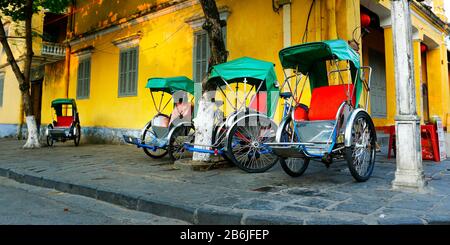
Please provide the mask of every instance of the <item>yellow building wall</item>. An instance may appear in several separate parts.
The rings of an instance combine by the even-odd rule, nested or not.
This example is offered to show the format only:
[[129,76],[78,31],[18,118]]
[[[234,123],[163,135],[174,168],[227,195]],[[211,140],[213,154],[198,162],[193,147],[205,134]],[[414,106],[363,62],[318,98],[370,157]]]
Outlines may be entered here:
[[[202,14],[201,5],[195,5],[182,10],[153,19],[94,39],[73,47],[73,51],[92,45],[95,49],[91,57],[90,98],[77,100],[82,125],[93,127],[131,128],[140,129],[156,112],[153,106],[149,91],[145,87],[148,78],[182,75],[193,76],[193,55],[194,33],[192,29],[185,21],[192,16]],[[229,60],[243,56],[247,56],[275,62],[278,79],[283,79],[281,66],[277,57],[277,53],[282,47],[282,17],[272,11],[271,1],[250,0],[246,1],[228,0],[230,1],[218,1],[219,6],[226,4],[231,12],[226,27],[233,31],[227,31],[227,47],[230,52]],[[137,96],[129,97],[118,97],[119,48],[112,44],[113,40],[135,34],[139,31],[143,34],[139,44],[139,62]],[[59,90],[63,83],[62,78],[45,81],[44,88],[42,121],[49,124],[51,118],[51,109],[48,105],[53,99],[63,95]],[[78,59],[76,55],[71,55],[70,70],[69,97],[76,98],[76,91]]]
[[[82,126],[140,129],[155,113],[149,92],[144,86],[149,77],[185,75],[192,78],[193,74],[193,55],[194,33],[191,27],[184,21],[193,16],[202,15],[201,6],[197,4],[178,11],[145,21],[134,26],[127,26],[118,31],[99,36],[72,47],[72,52],[92,45],[95,49],[91,57],[90,98],[77,100]],[[282,10],[278,13],[272,11],[272,0],[219,0],[218,5],[228,7],[231,12],[227,22],[227,48],[230,53],[229,59],[247,56],[274,62],[279,82],[283,83],[284,77],[277,53],[283,48],[283,29]],[[77,34],[107,26],[133,13],[146,12],[156,1],[101,1],[96,5],[91,5],[84,10],[76,13],[75,30]],[[137,96],[129,97],[118,97],[119,48],[113,45],[111,41],[138,33],[143,33],[139,45],[139,63]],[[374,119],[376,126],[386,126],[394,124],[396,108],[392,29],[389,27],[384,30],[386,62],[387,119]],[[337,5],[336,26],[337,36],[348,41],[355,35],[359,38],[359,30],[354,31],[359,25],[359,3],[349,0],[339,0]],[[327,39],[330,35],[329,21],[331,17],[325,1],[315,1],[309,20],[307,42]],[[306,27],[308,13],[312,0],[292,1],[291,44],[301,44]],[[64,77],[55,78],[45,81],[42,112],[43,124],[51,121],[50,101],[55,98],[64,97],[64,93],[60,91],[64,83]],[[76,92],[78,57],[72,53],[70,61],[69,97],[76,98]],[[413,23],[420,31],[440,43],[444,36],[435,35],[432,27],[421,19],[413,16]],[[448,109],[448,92],[441,92],[440,98],[445,99],[439,103],[430,103],[430,107],[435,107],[433,113],[439,113],[444,120]],[[416,86],[419,86],[420,59],[417,59],[419,45],[415,43]],[[301,102],[309,105],[310,89],[306,85]],[[440,59],[447,55],[441,45]],[[445,72],[445,80],[438,80],[447,85],[448,91],[448,78]],[[279,109],[275,119],[279,120],[283,111]],[[389,7],[389,0],[379,2]],[[442,68],[435,65],[428,72]],[[77,1],[88,5],[92,1]],[[448,68],[443,68],[440,77],[444,77],[443,72]],[[69,72],[65,69],[60,67],[62,73]],[[420,114],[420,103],[416,104]],[[117,13],[111,11],[111,9],[118,9]],[[76,8],[83,8],[82,3]],[[415,94],[420,95],[420,89]],[[419,96],[416,102],[420,102]]]
[[447,50],[444,45],[440,47],[429,51],[428,51],[427,55],[428,75],[427,79],[428,81],[428,94],[430,109],[429,107],[430,119],[434,116],[439,116],[443,121],[444,125],[446,125],[447,121],[449,95],[448,77],[447,56]]
[[[10,66],[8,65],[0,71],[5,74],[3,93],[3,104],[0,108],[0,124],[17,124],[21,123],[21,118],[22,116],[20,112],[21,97],[21,93],[19,89],[19,85],[16,77]],[[23,39],[10,39],[9,42],[11,48],[14,56],[17,60],[25,51],[25,43]],[[38,34],[42,34],[44,13],[34,14],[32,21],[32,29]],[[9,34],[13,36],[18,35],[24,35],[24,29],[23,22],[12,22],[11,20],[9,27]],[[33,51],[35,55],[41,55],[41,46],[42,40],[38,35],[33,38]],[[6,54],[2,53],[0,60],[0,65],[4,65],[8,63]],[[23,62],[19,62],[19,66],[23,67]],[[0,49],[4,49],[3,48],[0,44]]]

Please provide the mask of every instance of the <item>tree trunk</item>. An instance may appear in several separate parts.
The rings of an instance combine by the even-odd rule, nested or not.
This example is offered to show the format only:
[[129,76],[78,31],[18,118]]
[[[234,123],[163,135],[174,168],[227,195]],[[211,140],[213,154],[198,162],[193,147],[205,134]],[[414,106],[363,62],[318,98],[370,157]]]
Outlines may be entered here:
[[[227,50],[225,48],[225,44],[222,33],[222,28],[225,24],[221,22],[219,12],[215,0],[199,0],[205,16],[205,22],[202,27],[207,31],[209,38],[209,44],[211,52],[211,57],[209,61],[209,65],[210,69],[214,65],[226,62],[228,54]],[[213,145],[212,139],[214,126],[214,104],[212,101],[212,93],[208,93],[208,92],[216,89],[212,84],[207,84],[207,77],[202,82],[204,94],[203,95],[199,102],[199,107],[196,120],[194,118],[194,124],[196,129],[195,142],[196,145]],[[193,161],[210,161],[210,154],[200,153],[193,153]]]
[[40,146],[38,133],[35,118],[33,114],[32,103],[30,92],[31,67],[33,54],[32,45],[32,26],[33,4],[33,0],[27,0],[25,10],[25,37],[26,49],[24,69],[22,73],[13,54],[5,33],[3,22],[0,23],[0,41],[3,47],[13,71],[19,83],[19,87],[21,92],[23,109],[26,116],[26,119],[28,131],[28,137],[24,148],[39,148]]

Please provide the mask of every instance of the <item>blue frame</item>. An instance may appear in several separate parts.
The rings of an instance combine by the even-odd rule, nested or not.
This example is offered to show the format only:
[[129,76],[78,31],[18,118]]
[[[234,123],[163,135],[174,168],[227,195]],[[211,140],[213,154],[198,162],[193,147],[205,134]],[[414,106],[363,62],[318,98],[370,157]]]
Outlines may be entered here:
[[155,151],[159,149],[166,149],[167,144],[163,147],[161,147],[150,145],[142,144],[140,140],[141,139],[139,139],[135,137],[123,135],[123,138],[126,143],[132,144],[137,146],[137,148],[142,148],[149,149],[153,151]]

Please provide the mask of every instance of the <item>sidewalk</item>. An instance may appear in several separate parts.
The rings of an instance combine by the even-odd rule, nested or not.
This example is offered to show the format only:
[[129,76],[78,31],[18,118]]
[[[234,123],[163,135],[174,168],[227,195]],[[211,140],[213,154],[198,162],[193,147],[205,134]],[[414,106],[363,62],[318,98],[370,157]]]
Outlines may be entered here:
[[285,174],[278,165],[266,173],[258,174],[248,174],[234,167],[212,170],[203,172],[175,169],[168,159],[156,161],[146,156],[140,149],[126,145],[82,145],[75,148],[71,142],[65,144],[57,143],[55,147],[35,150],[24,150],[20,147],[25,143],[10,139],[0,139],[0,176],[5,176],[17,181],[93,198],[123,206],[127,208],[183,220],[196,224],[450,224],[450,161],[440,163],[428,162],[423,163],[428,183],[427,194],[416,194],[391,191],[391,184],[395,170],[395,161],[388,161],[384,156],[378,156],[373,176],[370,180],[364,183],[355,183],[348,170],[345,162],[336,162],[328,169],[320,162],[312,162],[303,177],[292,178]]

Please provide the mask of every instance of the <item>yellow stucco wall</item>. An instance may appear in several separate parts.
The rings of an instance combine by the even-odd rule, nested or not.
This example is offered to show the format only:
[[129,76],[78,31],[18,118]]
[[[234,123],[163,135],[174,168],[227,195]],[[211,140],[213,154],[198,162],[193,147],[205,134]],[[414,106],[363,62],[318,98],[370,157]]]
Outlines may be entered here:
[[[0,124],[17,124],[21,122],[20,103],[21,105],[21,95],[18,82],[14,73],[9,65],[0,70],[5,75],[3,93],[3,104],[0,108]],[[9,43],[16,60],[25,53],[25,43],[23,39],[15,39],[9,39]],[[32,21],[32,29],[38,34],[42,34],[44,13],[34,14]],[[23,22],[18,22],[18,23],[10,21],[9,30],[9,36],[24,35]],[[35,55],[41,55],[41,44],[42,42],[40,36],[33,37],[33,51]],[[0,65],[5,65],[8,63],[6,55],[4,52],[0,58]],[[19,66],[23,67],[23,62],[19,62]]]
[[[148,77],[182,75],[193,76],[193,30],[185,21],[193,16],[202,14],[201,6],[197,4],[175,12],[147,20],[137,25],[125,27],[118,31],[98,36],[91,40],[84,41],[72,47],[72,52],[91,45],[95,48],[91,58],[90,98],[77,100],[82,126],[90,126],[120,128],[141,128],[155,113],[149,92],[144,88]],[[230,53],[229,59],[247,56],[274,62],[278,78],[281,83],[284,78],[277,54],[283,47],[283,32],[282,9],[279,14],[272,11],[272,0],[218,0],[218,6],[227,6],[231,13],[227,22],[227,47]],[[147,10],[155,1],[136,0],[130,1],[100,1],[98,5],[91,5],[84,11],[77,12],[75,27],[76,34],[110,25],[116,20],[121,20],[129,14]],[[437,54],[431,54],[431,57],[439,56],[428,64],[430,73],[434,74],[433,80],[438,81],[434,88],[441,91],[430,102],[430,107],[434,107],[433,112],[438,114],[445,120],[449,105],[448,100],[448,68],[438,65],[438,60],[447,60],[442,34],[436,35],[436,27],[424,22],[424,17],[416,14],[413,18],[413,23],[419,33],[441,45]],[[138,33],[143,33],[139,45],[139,64],[137,97],[118,97],[118,82],[119,48],[113,45],[111,41]],[[384,29],[386,63],[387,119],[374,119],[376,126],[385,126],[394,124],[395,112],[395,87],[392,30],[389,26]],[[347,40],[352,39],[354,30],[359,24],[359,1],[340,0],[336,6],[337,12],[336,18],[337,36]],[[316,41],[326,39],[330,36],[329,20],[330,16],[326,1],[315,1],[309,22],[307,41]],[[291,41],[292,45],[301,44],[307,20],[308,13],[312,0],[293,1],[292,6]],[[50,101],[58,97],[65,97],[61,90],[64,86],[64,78],[53,77],[45,80],[42,113],[43,124],[51,121]],[[78,57],[72,53],[70,61],[69,97],[76,98],[76,92]],[[415,43],[415,58],[416,76],[420,75],[421,63],[418,54],[419,43]],[[302,102],[309,105],[310,94],[309,86],[306,86]],[[58,74],[68,72],[61,64],[56,70]],[[389,7],[389,1],[384,0],[379,3]],[[92,1],[81,1],[77,8]],[[277,114],[277,120],[280,116],[281,109]],[[359,29],[354,34],[359,36]],[[437,74],[434,69],[441,69]],[[415,93],[420,96],[420,89]]]

